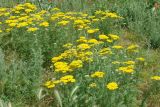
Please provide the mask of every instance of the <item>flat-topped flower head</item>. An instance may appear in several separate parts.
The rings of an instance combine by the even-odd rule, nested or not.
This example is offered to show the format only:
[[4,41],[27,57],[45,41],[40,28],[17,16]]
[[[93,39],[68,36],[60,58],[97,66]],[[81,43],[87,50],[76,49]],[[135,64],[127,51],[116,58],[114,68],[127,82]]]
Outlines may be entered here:
[[122,62],[125,64],[130,65],[134,65],[135,63],[136,62],[130,60],[128,61]]
[[67,72],[72,71],[72,68],[71,70],[67,62],[56,62],[55,64],[54,62],[55,71],[58,72],[66,73]]
[[76,81],[73,76],[74,75],[68,75],[64,76],[60,78],[60,82],[65,84],[72,83],[76,82]]
[[103,78],[105,74],[105,73],[101,71],[97,71],[92,74],[91,75],[92,78]]
[[129,73],[129,74],[134,72],[134,66],[133,65],[129,65],[129,66],[118,67],[120,68],[118,70],[123,72],[124,73]]
[[45,22],[40,23],[39,25],[44,27],[48,27],[49,25],[49,23],[45,21]]
[[156,81],[160,80],[160,76],[152,76],[151,79],[154,80],[158,80]]
[[109,34],[109,36],[110,36],[112,40],[118,40],[120,37],[117,35],[113,34]]
[[83,62],[80,60],[73,60],[69,65],[70,68],[72,69],[81,68],[83,66]]
[[29,32],[34,32],[38,30],[39,29],[35,27],[31,27],[26,30]]
[[102,34],[100,35],[99,36],[100,41],[101,40],[106,40],[110,38],[106,35]]
[[80,44],[76,47],[80,50],[86,50],[91,48],[88,44],[82,43],[83,44]]
[[111,82],[107,84],[106,83],[106,88],[112,91],[118,89],[118,84],[115,82]]
[[86,33],[91,34],[95,33],[99,31],[99,29],[90,29],[86,31],[88,32]]

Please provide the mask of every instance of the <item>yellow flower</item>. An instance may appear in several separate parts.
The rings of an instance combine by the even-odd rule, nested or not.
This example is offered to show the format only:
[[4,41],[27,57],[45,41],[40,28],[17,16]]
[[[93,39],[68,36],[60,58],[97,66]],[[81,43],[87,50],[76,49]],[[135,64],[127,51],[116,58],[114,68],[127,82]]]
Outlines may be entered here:
[[67,58],[70,58],[77,55],[77,50],[75,49],[69,49],[65,51],[60,55],[63,59]]
[[90,51],[83,52],[82,50],[82,52],[78,52],[78,54],[76,56],[77,58],[85,62],[86,61],[91,61],[92,63],[93,59],[92,57],[93,53]]
[[117,40],[119,39],[119,36],[113,34],[110,34],[108,35],[112,38],[110,39]]
[[2,31],[3,30],[0,30],[0,34]]
[[61,76],[60,81],[65,84],[70,83],[74,83],[76,81],[73,76],[74,75],[67,75],[62,77]]
[[134,72],[134,66],[130,65],[130,66],[123,67],[119,67],[119,69],[118,70],[123,72],[126,73],[130,73]]
[[146,60],[142,57],[138,57],[140,58],[136,58],[136,60],[143,61],[144,61]]
[[95,45],[101,43],[95,39],[90,39],[89,38],[88,43],[93,44]]
[[33,32],[38,30],[38,28],[34,27],[30,27],[30,29],[29,27],[27,31],[29,32]]
[[7,9],[8,8],[0,8],[0,12],[5,12]]
[[56,85],[57,84],[61,82],[59,80],[55,80],[53,81],[48,81],[43,85],[46,86],[48,88],[54,88]]
[[151,79],[154,80],[160,80],[160,76],[152,76]]
[[95,33],[99,31],[99,29],[90,29],[86,31],[88,32],[86,33],[91,34]]
[[82,20],[78,19],[79,20],[75,20],[74,23],[74,24],[78,25],[76,24],[82,24],[86,23]]
[[12,23],[17,23],[19,21],[17,20],[5,20],[5,23],[9,23],[7,24]]
[[3,15],[5,16],[9,16],[11,14],[8,12]]
[[32,12],[34,10],[29,9],[25,9],[25,12],[28,13]]
[[100,55],[112,54],[112,52],[110,48],[102,48],[99,52]]
[[107,40],[109,37],[105,35],[99,35],[99,39],[102,40]]
[[17,11],[22,10],[25,8],[21,5],[17,5],[15,8],[15,10],[19,10]]
[[23,5],[27,7],[25,8],[33,9],[31,10],[36,10],[38,8],[36,6],[30,3],[26,3]]
[[52,85],[48,85],[47,88],[54,88],[55,86],[55,84],[50,84]]
[[133,61],[125,61],[127,62],[123,62],[124,64],[133,65],[136,63]]
[[34,14],[33,17],[34,20],[37,21],[43,20],[42,16],[37,14]]
[[107,42],[112,43],[113,41],[114,40],[108,39],[107,38]]
[[68,63],[64,62],[57,62],[53,65],[55,66],[55,70],[56,72],[60,72],[65,73],[69,71],[73,71],[69,68]]
[[8,25],[11,27],[14,27],[18,24],[16,23],[9,23]]
[[89,84],[89,87],[93,87],[92,88],[97,86],[97,84],[96,83],[93,83]]
[[49,26],[49,23],[47,22],[43,22],[39,24],[40,26],[47,27]]
[[17,28],[19,28],[23,27],[28,26],[28,23],[26,22],[22,22],[18,24],[17,23]]
[[80,60],[73,60],[69,65],[69,67],[73,69],[80,68],[83,66],[83,62]]
[[107,17],[116,18],[122,18],[115,13],[109,12],[107,13],[106,14]]
[[64,26],[68,24],[70,22],[68,21],[64,21],[66,20],[58,22],[58,25],[63,25]]
[[133,44],[127,47],[129,48],[126,49],[130,50],[138,48],[140,46],[136,45]]
[[90,49],[91,48],[88,44],[82,43],[84,44],[80,44],[76,47],[78,47],[78,49],[83,50]]
[[92,78],[97,78],[95,77],[99,78],[102,78],[105,74],[106,73],[99,71],[97,71],[92,74],[91,75]]
[[24,21],[29,18],[27,17],[29,16],[24,16],[20,17],[16,20],[20,21]]
[[54,63],[62,59],[62,57],[60,56],[56,57],[54,57],[51,59],[52,63]]
[[118,89],[118,84],[115,82],[111,82],[107,84],[106,87],[107,88],[110,90],[114,90]]
[[136,45],[133,44],[127,47],[128,52],[133,52],[137,53],[138,51],[138,49],[136,49],[140,46]]
[[10,16],[9,19],[15,19],[17,17],[15,16]]

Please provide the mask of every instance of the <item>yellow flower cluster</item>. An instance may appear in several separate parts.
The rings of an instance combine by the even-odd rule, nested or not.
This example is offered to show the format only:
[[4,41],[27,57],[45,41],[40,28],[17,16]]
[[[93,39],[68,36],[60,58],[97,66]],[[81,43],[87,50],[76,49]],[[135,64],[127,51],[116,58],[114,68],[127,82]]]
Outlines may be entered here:
[[97,71],[92,74],[91,75],[92,78],[103,78],[105,74],[106,73],[99,71]]
[[87,44],[81,43],[83,44],[79,44],[77,47],[78,49],[83,50],[90,49],[91,47]]
[[112,91],[117,89],[118,88],[118,84],[115,82],[111,82],[107,84],[106,87],[107,88]]
[[[115,13],[108,12],[106,11],[102,11],[98,12],[98,11],[95,12],[95,16],[90,16],[89,14],[80,12],[62,12],[59,8],[55,8],[51,9],[51,12],[44,10],[39,11],[36,6],[36,5],[30,3],[26,3],[24,4],[20,4],[12,8],[0,8],[0,17],[5,15],[5,19],[3,24],[7,25],[6,32],[9,32],[15,28],[23,28],[28,29],[27,32],[33,32],[41,29],[38,28],[44,29],[41,27],[47,27],[47,29],[50,25],[54,25],[63,26],[70,25],[77,30],[86,30],[90,35],[99,31],[99,29],[92,28],[91,25],[95,23],[103,21],[104,19],[111,18],[117,19],[122,18]],[[38,29],[33,29],[33,28],[37,28]],[[0,31],[3,32],[3,31],[4,30]]]
[[29,27],[27,31],[29,32],[33,32],[38,30],[39,29],[35,27],[34,29],[34,27],[30,27],[30,29]]
[[136,63],[133,61],[125,61],[127,62],[123,62],[124,64],[133,65]]
[[[76,82],[76,79],[74,79],[73,74],[76,75],[76,71],[75,73],[72,71],[75,71],[80,68],[84,69],[83,68],[83,65],[86,64],[87,61],[93,61],[93,58],[94,54],[98,52],[98,53],[100,57],[103,56],[108,55],[113,53],[114,51],[114,49],[119,49],[126,48],[119,45],[115,45],[111,46],[107,47],[103,46],[104,41],[103,43],[101,40],[105,40],[106,39],[111,38],[111,36],[102,35],[97,39],[93,38],[89,38],[89,40],[87,37],[81,36],[76,41],[76,45],[69,43],[68,43],[62,46],[66,48],[67,49],[58,56],[52,58],[53,65],[56,72],[54,73],[63,73],[70,74],[60,78],[60,83],[66,84]],[[134,60],[118,61],[112,61],[111,64],[113,64],[117,67],[116,63],[117,65],[118,63],[118,71],[122,71],[121,72],[130,74],[134,72],[135,70],[136,60],[140,61],[144,61],[144,58],[140,57],[139,57]],[[97,71],[93,73],[89,76],[93,79],[96,78],[101,78],[105,77],[105,73],[101,71]],[[107,84],[106,83],[106,88],[110,90],[115,90],[119,88],[117,83],[115,82],[111,82]],[[89,88],[90,87],[94,88],[97,87],[97,83],[94,81],[89,84]],[[116,36],[112,34],[112,39],[115,40],[119,39],[119,36],[116,35]],[[128,46],[132,48],[128,48],[127,46],[126,50],[135,49],[132,45]],[[157,77],[154,77],[154,80],[158,80]],[[97,48],[97,46],[102,46],[99,48]],[[53,86],[50,87],[55,87],[55,83]],[[136,50],[138,48],[136,45]],[[126,52],[125,49],[124,52]],[[113,56],[115,55],[114,53]],[[111,48],[109,47],[113,47]],[[113,48],[113,52],[112,51]],[[103,38],[105,39],[102,39]],[[94,51],[95,50],[97,51]],[[78,75],[78,72],[77,73]],[[73,75],[70,75],[71,74]]]
[[130,52],[138,52],[137,48],[140,46],[133,44],[129,46],[128,46],[127,50]]
[[[100,40],[105,41],[109,43],[113,43],[111,42],[115,41],[119,39],[119,36],[113,34],[103,35],[105,34],[100,34],[99,37]],[[120,48],[122,48],[121,46]]]
[[[94,38],[89,38],[89,39],[83,36],[80,36],[79,39],[76,40],[77,43],[74,47],[72,43],[68,43],[62,46],[66,48],[67,49],[58,56],[52,58],[52,62],[54,66],[55,72],[60,73],[73,73],[70,71],[75,71],[75,70],[83,67],[84,63],[88,62],[93,61],[93,56],[94,50],[97,45],[100,45],[104,43],[104,42],[101,41],[101,39],[98,40]],[[111,55],[112,52],[110,48],[103,48],[103,47],[99,49],[98,50],[99,55],[104,55],[108,53],[110,53]],[[101,71],[97,71],[92,74],[91,75],[92,78],[100,78],[104,77],[105,73]],[[65,78],[70,77],[72,81],[70,82],[75,82],[73,78],[71,76],[67,77],[69,76],[65,77]],[[65,80],[64,81],[64,84],[66,80],[62,77],[60,80],[61,81]],[[91,87],[95,87],[95,84],[93,84],[89,86]]]
[[102,48],[99,52],[99,53],[101,56],[104,55],[108,55],[112,54],[112,52],[110,48]]
[[70,83],[74,83],[76,81],[72,75],[67,75],[65,76],[60,78],[60,81],[65,84]]
[[39,25],[44,27],[48,27],[49,25],[49,23],[45,21],[45,22],[40,23]]
[[74,75],[67,75],[62,77],[58,80],[47,81],[44,85],[45,87],[49,88],[53,88],[57,86],[57,85],[62,83],[63,84],[74,83],[76,81],[73,76]]
[[71,71],[73,70],[69,68],[71,67],[69,67],[67,62],[56,62],[55,64],[54,62],[55,71],[57,72],[61,72],[65,73],[69,71]]
[[117,49],[123,49],[123,46],[119,45],[115,45],[113,46],[112,47],[112,48]]
[[86,33],[91,34],[95,33],[99,31],[99,29],[90,29],[86,31],[88,32]]
[[113,13],[106,11],[106,12],[99,10],[98,10],[95,12],[96,16],[101,17],[101,20],[103,20],[108,17],[111,18],[123,18],[119,16],[115,13]]
[[123,72],[126,73],[133,73],[134,71],[134,66],[133,65],[129,65],[129,66],[118,67],[120,68],[118,70]]
[[53,81],[48,81],[43,85],[46,86],[48,88],[53,88],[57,85],[55,84],[58,84],[61,82],[59,80],[55,80]]
[[99,37],[100,40],[105,40],[109,39],[109,37],[103,34],[99,35]]
[[160,76],[152,76],[151,79],[154,80],[158,80],[156,81],[160,80]]
[[70,68],[72,69],[81,68],[83,66],[83,62],[80,60],[73,60],[69,65]]

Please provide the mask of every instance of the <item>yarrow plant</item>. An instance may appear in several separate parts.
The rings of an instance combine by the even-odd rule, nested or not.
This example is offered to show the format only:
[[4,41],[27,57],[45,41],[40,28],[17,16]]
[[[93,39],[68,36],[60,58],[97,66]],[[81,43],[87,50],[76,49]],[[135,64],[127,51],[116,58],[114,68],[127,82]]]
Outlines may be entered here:
[[[96,10],[90,13],[85,12],[63,11],[56,7],[49,10],[41,10],[35,5],[31,3],[26,3],[17,5],[12,8],[0,8],[0,36],[2,33],[2,39],[5,43],[1,45],[10,49],[18,54],[20,58],[28,64],[35,67],[31,75],[33,74],[33,76],[40,74],[38,71],[42,71],[43,70],[35,68],[39,65],[42,69],[44,65],[45,67],[45,71],[51,71],[49,76],[45,73],[42,87],[40,86],[47,94],[43,96],[44,99],[50,96],[54,97],[53,106],[68,107],[77,107],[81,106],[86,107],[122,107],[120,106],[134,107],[140,105],[134,105],[137,98],[141,97],[139,89],[137,86],[143,81],[141,77],[141,69],[146,64],[146,60],[141,54],[140,47],[136,44],[122,44],[118,41],[122,39],[120,35],[113,31],[106,32],[107,27],[113,27],[108,24],[104,26],[105,22],[113,22],[113,26],[115,26],[117,21],[124,19],[116,13],[108,11]],[[158,74],[150,77],[150,80],[157,84],[159,82],[160,78]],[[36,78],[28,78],[32,82]],[[32,61],[31,57],[33,57],[35,61]]]
[[[126,87],[128,91],[134,88],[129,87],[128,84],[133,85],[137,84],[132,80],[136,77],[138,81],[137,73],[141,72],[137,70],[139,66],[138,65],[139,61],[143,63],[145,59],[139,56],[138,49],[138,45],[134,44],[121,46],[123,45],[118,44],[119,36],[115,34],[104,34],[99,31],[99,29],[90,29],[85,31],[84,36],[79,36],[79,38],[74,41],[67,43],[63,45],[64,51],[55,56],[51,59],[52,63],[52,67],[54,72],[54,76],[55,80],[53,81],[54,85],[53,86],[53,90],[58,90],[62,94],[61,98],[62,98],[62,103],[72,99],[71,97],[62,97],[64,96],[70,96],[70,94],[73,94],[71,90],[75,91],[74,88],[78,86],[78,88],[74,94],[76,98],[72,104],[77,104],[77,102],[82,101],[88,103],[92,101],[85,101],[88,99],[94,99],[95,104],[99,102],[98,96],[100,95],[101,97],[111,99],[115,92],[118,92],[116,99],[122,98],[121,93],[125,93]],[[48,83],[50,80],[45,83],[46,88],[50,88],[50,83],[48,86]],[[79,24],[83,22],[79,20],[74,23]],[[106,102],[101,102],[100,105],[106,104]],[[84,97],[79,97],[78,93],[82,93],[80,95]],[[59,83],[55,84],[54,81],[59,81]],[[66,92],[62,92],[63,88],[64,88]],[[108,101],[107,103],[112,103]]]

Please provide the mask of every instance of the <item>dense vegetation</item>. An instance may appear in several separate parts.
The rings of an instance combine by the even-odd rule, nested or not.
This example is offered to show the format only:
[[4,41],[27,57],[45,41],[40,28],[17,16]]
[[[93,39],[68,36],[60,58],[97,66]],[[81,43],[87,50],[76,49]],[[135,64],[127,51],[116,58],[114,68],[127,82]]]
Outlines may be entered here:
[[160,58],[159,54],[160,40],[160,14],[151,12],[154,5],[150,1],[144,0],[102,0],[47,0],[15,0],[8,2],[5,0],[0,0],[0,73],[0,107],[22,107],[26,106],[51,107],[160,107],[160,83]]

